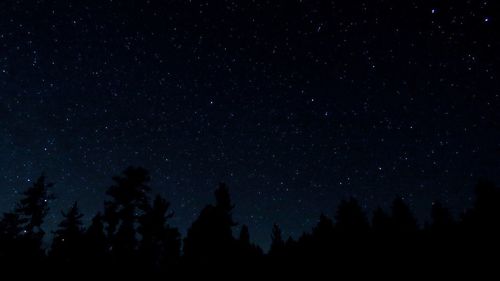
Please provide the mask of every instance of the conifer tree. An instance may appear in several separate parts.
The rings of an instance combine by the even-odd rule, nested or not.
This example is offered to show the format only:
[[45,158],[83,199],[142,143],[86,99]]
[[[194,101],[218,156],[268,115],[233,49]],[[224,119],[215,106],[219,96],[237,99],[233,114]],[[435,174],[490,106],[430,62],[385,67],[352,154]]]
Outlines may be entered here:
[[75,266],[79,258],[81,258],[83,249],[83,242],[84,230],[82,226],[82,220],[83,214],[80,213],[77,202],[76,201],[66,213],[62,212],[63,219],[60,223],[58,228],[54,233],[54,235],[51,252],[51,257],[64,264],[70,264],[71,266]]

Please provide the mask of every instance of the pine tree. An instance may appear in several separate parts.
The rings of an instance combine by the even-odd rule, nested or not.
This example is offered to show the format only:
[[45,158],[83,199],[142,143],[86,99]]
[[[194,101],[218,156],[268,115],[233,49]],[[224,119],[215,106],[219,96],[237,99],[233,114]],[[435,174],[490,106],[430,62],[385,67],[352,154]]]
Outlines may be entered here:
[[318,240],[322,242],[322,243],[331,240],[334,232],[334,225],[332,220],[322,213],[320,216],[318,223],[313,229],[313,230],[312,234],[315,240]]
[[17,213],[10,212],[8,213],[4,213],[2,218],[0,221],[0,264],[7,266],[21,262],[22,258],[19,251],[20,247],[20,237],[22,233],[23,227],[23,222],[20,217]]
[[247,225],[242,225],[240,232],[239,239],[240,243],[244,245],[250,245],[250,237],[249,230]]
[[215,262],[217,260],[229,260],[236,242],[232,235],[232,229],[236,224],[232,218],[232,211],[234,207],[231,202],[231,199],[226,185],[221,183],[214,193],[216,201],[215,205],[209,205],[202,210],[198,218],[188,230],[187,236],[184,240],[184,254],[190,259],[194,259],[206,264]]
[[225,183],[220,183],[218,188],[214,191],[216,201],[215,208],[216,214],[218,217],[218,221],[221,233],[219,233],[225,237],[222,237],[228,241],[233,239],[232,232],[232,227],[237,225],[233,220],[232,216],[232,212],[235,206],[232,204],[231,199],[228,188]]
[[24,198],[21,199],[17,208],[17,211],[26,221],[24,232],[28,235],[41,239],[44,233],[43,229],[41,227],[49,210],[48,203],[49,200],[53,199],[53,196],[49,193],[48,189],[52,187],[53,183],[45,183],[45,175],[41,175],[34,184],[23,193]]
[[6,241],[12,241],[17,240],[23,229],[23,222],[20,217],[18,213],[9,212],[3,214],[2,220],[0,220],[0,240],[6,244],[9,243]]
[[418,227],[417,222],[410,209],[401,197],[397,197],[393,202],[392,207],[391,226],[394,231],[400,233],[413,233],[417,231]]
[[20,239],[22,239],[23,246],[20,250],[25,256],[28,261],[36,263],[44,256],[44,251],[42,248],[42,240],[45,233],[42,227],[45,218],[49,210],[48,202],[55,197],[48,190],[54,185],[51,183],[46,183],[45,176],[41,175],[34,183],[33,186],[27,189],[23,194],[23,198],[19,201],[16,212],[23,223]]
[[165,199],[158,195],[153,202],[153,203],[139,220],[140,225],[138,231],[142,237],[140,245],[141,262],[145,263],[148,266],[152,266],[154,270],[164,269],[173,265],[179,260],[180,254],[180,234],[176,228],[172,228],[168,223],[168,220],[174,216],[174,212],[169,212],[170,204]]
[[346,233],[357,234],[366,233],[369,229],[369,225],[368,220],[362,208],[358,203],[356,199],[352,198],[349,201],[342,200],[337,210],[336,217],[336,229],[341,233]]
[[58,229],[54,232],[54,236],[51,253],[51,257],[57,260],[57,262],[72,265],[70,266],[75,266],[82,254],[83,248],[82,249],[84,231],[81,220],[83,216],[79,211],[77,201],[72,206],[66,213],[62,213],[64,219],[61,222]]
[[136,227],[138,220],[144,213],[149,203],[148,194],[150,190],[149,184],[150,178],[148,171],[139,167],[129,167],[123,172],[123,176],[118,176],[112,177],[115,183],[108,189],[107,193],[112,199],[105,202],[105,219],[107,223],[108,238],[111,242],[110,249],[118,264],[132,262],[136,253],[137,246]]
[[271,256],[278,257],[283,255],[284,254],[285,246],[285,242],[284,242],[281,229],[278,224],[275,223],[273,226],[271,236],[271,244],[269,254]]
[[500,217],[500,199],[500,191],[495,186],[493,182],[486,181],[482,180],[477,184],[474,190],[476,197],[473,207],[464,214],[463,221],[468,231],[476,232],[481,231],[492,235],[495,233],[500,233],[500,222],[498,218]]
[[[307,250],[315,252],[317,256],[322,255],[330,255],[333,251],[334,245],[334,239],[335,229],[334,224],[332,220],[322,213],[317,224],[313,229],[309,240],[304,239],[302,245],[308,248]],[[307,243],[309,245],[303,245]]]
[[431,231],[438,232],[448,232],[452,231],[455,225],[455,222],[452,215],[450,211],[446,208],[439,202],[433,202],[431,210],[431,222],[430,227]]
[[103,217],[101,213],[97,213],[93,218],[91,224],[87,229],[83,237],[83,243],[84,247],[83,252],[83,256],[85,267],[90,268],[94,268],[96,271],[101,272],[105,270],[104,266],[107,262],[109,251],[109,246],[107,238],[105,234],[104,227]]

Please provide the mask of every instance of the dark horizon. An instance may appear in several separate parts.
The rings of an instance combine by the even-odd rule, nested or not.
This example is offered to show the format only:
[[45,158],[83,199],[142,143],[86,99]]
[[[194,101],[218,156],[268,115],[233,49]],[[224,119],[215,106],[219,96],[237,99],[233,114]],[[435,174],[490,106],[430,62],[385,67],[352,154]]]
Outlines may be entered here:
[[[496,259],[491,257],[500,247],[497,236],[500,232],[500,190],[493,182],[481,181],[474,187],[474,205],[455,218],[447,207],[440,202],[433,202],[430,212],[431,220],[420,227],[413,213],[403,198],[395,198],[389,210],[377,208],[371,217],[353,196],[340,202],[333,217],[322,213],[312,229],[305,231],[298,238],[286,237],[278,223],[274,224],[270,232],[270,248],[266,250],[253,242],[248,225],[238,223],[233,216],[236,207],[226,184],[220,183],[213,193],[213,201],[205,206],[183,236],[172,222],[175,212],[171,207],[171,203],[160,195],[152,196],[149,171],[140,167],[129,167],[113,178],[113,184],[107,188],[103,211],[93,215],[91,225],[83,225],[83,216],[76,201],[62,214],[63,218],[49,237],[43,224],[55,195],[51,191],[53,184],[42,174],[22,195],[15,208],[3,214],[0,220],[0,267],[6,275],[28,269],[23,276],[64,277],[79,271],[79,277],[99,275],[103,278],[151,278],[215,276],[223,280],[246,272],[245,278],[258,277],[264,273],[285,276],[303,273],[313,276],[320,274],[332,274],[330,266],[335,266],[335,276],[392,276],[401,272],[412,272],[416,270],[421,274],[459,274],[464,271],[478,274],[496,270]],[[49,246],[43,242],[47,237],[53,241]]]
[[[471,186],[469,191],[471,195],[467,197],[468,204],[463,206],[459,210],[451,208],[438,199],[432,199],[420,214],[410,206],[411,211],[415,216],[417,225],[420,229],[424,229],[431,221],[431,209],[434,203],[439,202],[444,207],[449,209],[453,219],[458,221],[473,205],[475,198],[473,192],[475,187],[482,182],[488,182],[488,179],[479,179],[475,184]],[[57,205],[58,195],[53,191],[58,184],[53,181],[44,173],[42,174],[52,185],[50,192],[54,197],[49,202],[48,222],[44,223],[43,228],[47,230],[44,240],[45,247],[50,248],[53,238],[53,233],[57,228],[57,226],[63,218],[62,214],[70,208],[71,204],[76,203],[80,204],[78,198],[65,208],[57,210],[50,206]],[[260,247],[266,252],[268,251],[271,243],[271,230],[273,224],[282,225],[279,221],[274,221],[267,232],[260,233],[256,233],[252,226],[245,222],[239,221],[239,202],[233,199],[238,197],[229,184],[228,189],[232,197],[236,207],[232,214],[235,219],[238,223],[236,229],[237,230],[243,225],[248,225],[252,239],[251,241]],[[282,229],[284,238],[288,238],[297,239],[305,233],[309,233],[318,222],[322,214],[328,217],[334,217],[339,204],[343,201],[348,201],[352,199],[360,200],[355,196],[348,196],[337,202],[332,202],[328,211],[320,210],[313,219],[306,222],[301,222],[304,228],[294,233],[290,233]],[[214,188],[211,190],[209,199],[203,203],[199,210],[195,211],[193,221],[183,221],[175,215],[169,219],[169,223],[175,227],[179,227],[180,234],[184,236],[188,228],[191,224],[200,214],[203,208],[213,200],[213,192],[217,184],[214,184]],[[110,185],[108,185],[101,195],[96,194],[95,201],[100,203],[101,207],[90,213],[82,213],[83,228],[90,225],[92,218],[95,214],[104,212],[104,203],[108,198],[106,191]],[[390,212],[392,202],[400,197],[407,205],[409,200],[395,193],[393,200],[383,205],[376,205],[371,209],[362,202],[358,202],[368,218],[372,218],[375,210],[381,207],[385,212]],[[176,202],[171,202],[167,195],[160,193],[152,184],[150,197],[154,198],[157,194],[163,196],[173,206],[177,206]],[[2,213],[10,211],[16,208],[18,200],[23,196],[21,192],[16,201],[9,206],[3,206],[6,210],[0,210]],[[175,213],[175,209],[171,206],[171,210]],[[109,181],[112,182],[112,177],[109,177]],[[219,184],[228,184],[221,181]],[[233,236],[239,232],[234,231]]]

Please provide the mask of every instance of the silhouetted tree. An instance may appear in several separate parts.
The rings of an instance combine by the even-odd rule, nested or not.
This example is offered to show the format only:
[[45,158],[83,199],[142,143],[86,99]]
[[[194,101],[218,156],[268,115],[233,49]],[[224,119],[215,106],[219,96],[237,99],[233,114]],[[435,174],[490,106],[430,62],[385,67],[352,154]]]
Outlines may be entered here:
[[249,230],[247,225],[242,225],[240,232],[239,238],[238,240],[243,244],[250,244],[250,237]]
[[81,260],[83,252],[83,241],[84,231],[81,219],[84,215],[79,212],[77,201],[72,206],[66,213],[62,212],[63,218],[59,225],[59,228],[55,231],[50,255],[56,262],[65,267],[69,266],[71,268],[75,267]]
[[366,215],[356,199],[351,198],[348,200],[342,200],[339,205],[335,217],[335,231],[334,242],[335,252],[334,261],[342,270],[353,269],[359,266],[365,256],[360,254],[361,249],[366,249],[369,244],[367,240],[370,228]]
[[336,230],[342,233],[363,233],[369,231],[369,225],[368,220],[364,212],[361,207],[358,203],[356,199],[352,198],[347,201],[343,200],[338,207],[336,215]]
[[429,227],[431,231],[440,233],[454,231],[455,222],[451,213],[448,208],[446,208],[439,202],[433,202],[431,209],[431,222]]
[[136,254],[137,241],[135,225],[135,216],[133,210],[130,206],[126,206],[120,213],[121,222],[116,233],[112,238],[112,246],[111,251],[113,255],[117,260],[117,264],[132,264]]
[[411,211],[407,205],[401,197],[397,197],[393,202],[392,206],[391,223],[391,227],[393,231],[401,233],[413,233],[417,231],[418,227],[417,222]]
[[7,267],[11,267],[17,263],[21,262],[23,257],[19,250],[21,248],[20,239],[23,229],[23,222],[20,217],[18,213],[4,213],[2,218],[0,221],[0,264]]
[[243,270],[247,272],[252,269],[252,265],[253,266],[259,265],[259,259],[261,259],[263,254],[261,248],[251,242],[249,230],[247,225],[242,225],[237,243],[237,247],[235,257],[240,261],[237,267],[238,271],[242,271]]
[[[451,261],[454,256],[459,256],[459,251],[457,251],[457,244],[462,244],[460,247],[460,251],[464,249],[462,238],[458,234],[457,224],[448,208],[444,207],[440,202],[433,202],[431,209],[431,219],[430,223],[426,223],[426,226],[419,237],[424,241],[419,245],[421,252],[432,253],[425,258],[429,261],[430,267],[441,265],[443,261]],[[412,255],[416,255],[416,251],[412,250]]]
[[23,223],[20,238],[23,242],[23,246],[20,250],[28,261],[38,264],[44,256],[44,251],[42,248],[42,240],[45,233],[42,227],[45,218],[49,210],[48,202],[55,197],[48,190],[54,185],[51,183],[46,183],[45,175],[41,175],[33,184],[32,187],[28,188],[24,193],[16,208],[16,212]]
[[476,199],[474,203],[473,208],[468,210],[463,216],[464,225],[469,232],[482,232],[491,234],[500,232],[500,191],[495,187],[494,183],[487,181],[480,181],[475,188]]
[[148,208],[148,195],[150,188],[148,185],[150,178],[148,171],[139,167],[129,167],[123,172],[123,176],[117,176],[113,177],[115,184],[108,189],[107,194],[113,199],[105,202],[105,216],[108,227],[108,239],[110,239],[111,245],[110,249],[118,264],[125,264],[132,263],[136,255],[137,244],[136,227],[138,220]]
[[313,251],[312,255],[316,256],[319,259],[326,259],[329,255],[333,254],[334,248],[334,243],[335,227],[333,221],[328,217],[322,213],[319,218],[318,224],[314,227],[310,236],[303,235],[299,240],[301,248],[302,255],[306,255],[308,251]]
[[415,257],[408,255],[408,252],[415,253],[415,256],[421,254],[424,249],[425,244],[418,235],[419,233],[419,229],[416,220],[408,206],[401,197],[397,197],[393,202],[391,208],[390,232],[385,234],[387,237],[382,245],[382,248],[378,248],[379,252],[384,250],[386,261],[403,270],[409,270],[411,262],[409,259]]
[[279,257],[283,255],[285,250],[285,242],[283,239],[282,235],[282,231],[278,224],[275,223],[273,226],[271,236],[271,244],[269,252],[269,255],[275,257]]
[[308,244],[305,241],[309,239],[309,237],[305,232],[299,239],[300,242],[296,241],[290,236],[287,239],[284,244],[284,248],[290,250],[290,252],[295,252],[293,251],[297,250],[297,244]]
[[94,268],[97,272],[101,272],[105,271],[104,264],[108,263],[109,246],[107,238],[105,234],[104,226],[103,217],[101,213],[97,213],[93,218],[91,224],[87,229],[83,236],[83,255],[84,263],[86,268]]
[[15,213],[9,213],[11,212],[7,213],[4,213],[2,218],[0,221],[0,238],[1,236],[3,242],[3,240],[9,240],[14,239],[20,235],[23,229],[22,228],[23,221],[20,219],[19,214]]
[[116,204],[113,203],[115,202],[109,201],[105,201],[104,204],[104,211],[103,220],[106,224],[105,228],[106,230],[106,235],[111,239],[115,234],[118,226],[120,222],[120,215],[122,215],[118,212]]
[[172,266],[179,261],[180,253],[180,234],[176,228],[169,227],[168,220],[174,216],[174,212],[169,212],[170,203],[158,195],[155,199],[152,206],[147,209],[144,214],[139,220],[140,225],[138,231],[142,237],[139,248],[141,256],[141,263],[153,270],[160,271]]
[[202,210],[199,217],[188,230],[186,238],[184,240],[184,253],[187,258],[203,264],[208,264],[223,260],[229,261],[231,255],[234,250],[235,240],[232,235],[232,229],[236,224],[232,218],[232,211],[234,207],[231,202],[230,196],[227,188],[225,184],[221,183],[214,193],[216,201],[215,205],[209,205]]
[[48,202],[52,197],[48,190],[52,185],[46,183],[43,175],[26,191],[14,211],[5,213],[0,220],[0,268],[6,272],[22,272],[26,270],[40,274],[42,268],[54,275],[89,272],[117,278],[139,276],[143,279],[163,274],[172,278],[180,273],[187,275],[193,272],[211,273],[216,272],[222,277],[232,276],[232,271],[250,276],[261,268],[277,273],[289,273],[296,269],[325,273],[333,264],[337,274],[352,274],[361,270],[373,274],[379,271],[387,272],[395,269],[411,272],[417,267],[443,271],[445,263],[454,264],[446,272],[467,266],[475,268],[485,251],[489,257],[497,254],[500,249],[500,192],[491,182],[480,182],[476,187],[476,202],[462,215],[461,220],[455,220],[450,210],[438,202],[432,204],[430,222],[421,230],[409,207],[402,198],[395,198],[389,215],[381,208],[374,210],[371,226],[363,209],[354,198],[341,201],[335,215],[335,222],[322,213],[311,232],[305,232],[295,240],[291,237],[284,241],[282,231],[277,224],[273,224],[270,249],[266,257],[260,248],[251,242],[248,225],[241,226],[238,238],[233,237],[232,228],[237,225],[233,220],[232,213],[234,208],[227,187],[221,183],[215,191],[215,203],[205,207],[189,229],[184,241],[184,253],[181,257],[181,237],[179,231],[168,223],[175,213],[170,211],[170,203],[160,196],[156,196],[153,201],[149,200],[149,176],[147,171],[141,168],[128,168],[122,176],[114,177],[115,184],[106,193],[111,197],[105,204],[105,215],[97,214],[85,232],[76,201],[67,212],[63,212],[63,218],[54,233],[52,245],[47,259],[42,244],[44,233],[42,226],[48,211]]
[[313,229],[312,234],[315,238],[317,240],[321,241],[321,243],[323,243],[332,239],[334,232],[334,224],[332,220],[322,213],[320,216],[318,223]]

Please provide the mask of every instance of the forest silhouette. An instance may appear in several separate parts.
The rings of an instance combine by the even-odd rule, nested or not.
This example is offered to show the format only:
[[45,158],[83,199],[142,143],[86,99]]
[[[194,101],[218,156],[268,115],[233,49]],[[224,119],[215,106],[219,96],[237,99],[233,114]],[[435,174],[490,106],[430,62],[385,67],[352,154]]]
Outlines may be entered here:
[[456,272],[476,268],[496,269],[499,251],[500,216],[500,192],[491,182],[481,181],[475,186],[475,202],[456,219],[447,208],[437,201],[431,205],[431,221],[420,226],[407,204],[400,197],[394,200],[389,211],[379,208],[369,217],[354,197],[341,201],[333,218],[321,213],[316,226],[296,239],[284,237],[279,225],[275,224],[270,231],[271,246],[267,253],[251,241],[248,226],[239,224],[231,217],[234,209],[227,186],[222,183],[215,189],[215,203],[205,206],[184,236],[168,222],[174,215],[169,202],[160,196],[152,197],[149,184],[150,178],[148,171],[139,167],[129,167],[121,175],[113,177],[114,184],[108,188],[102,213],[95,214],[89,226],[84,226],[77,201],[64,211],[62,220],[50,236],[53,242],[46,248],[43,241],[48,234],[42,229],[52,196],[50,184],[43,175],[25,191],[14,209],[3,214],[0,223],[0,268],[4,273],[31,274],[54,276],[76,277],[86,274],[153,277],[186,276],[201,274],[216,274],[221,278],[230,277],[233,271],[247,277],[264,272],[288,274],[308,272],[355,276],[386,276],[398,271],[414,273],[434,270]]

